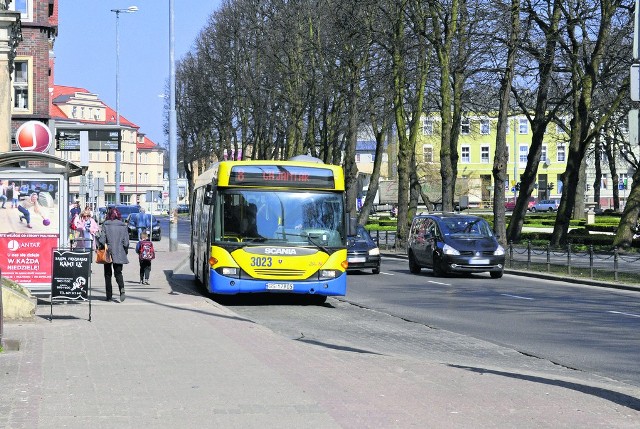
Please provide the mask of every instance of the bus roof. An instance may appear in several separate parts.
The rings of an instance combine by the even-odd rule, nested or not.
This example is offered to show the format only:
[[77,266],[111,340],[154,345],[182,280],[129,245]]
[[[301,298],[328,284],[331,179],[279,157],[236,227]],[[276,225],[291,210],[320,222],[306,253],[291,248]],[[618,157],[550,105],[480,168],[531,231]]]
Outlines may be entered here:
[[215,181],[218,186],[258,187],[271,188],[328,189],[340,191],[344,191],[344,174],[341,166],[320,163],[312,161],[287,161],[265,160],[253,160],[249,161],[222,161],[215,164],[195,179],[195,188],[207,185]]

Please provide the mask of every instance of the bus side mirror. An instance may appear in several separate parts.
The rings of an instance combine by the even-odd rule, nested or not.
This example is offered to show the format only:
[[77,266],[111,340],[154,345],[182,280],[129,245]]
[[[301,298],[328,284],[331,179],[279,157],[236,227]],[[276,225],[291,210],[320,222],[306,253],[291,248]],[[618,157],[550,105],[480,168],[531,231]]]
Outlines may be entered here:
[[348,230],[347,235],[350,236],[355,236],[357,233],[357,218],[353,217],[349,218],[348,226]]
[[209,185],[206,185],[205,190],[203,201],[205,205],[211,205],[213,202],[213,189],[211,184],[207,184]]

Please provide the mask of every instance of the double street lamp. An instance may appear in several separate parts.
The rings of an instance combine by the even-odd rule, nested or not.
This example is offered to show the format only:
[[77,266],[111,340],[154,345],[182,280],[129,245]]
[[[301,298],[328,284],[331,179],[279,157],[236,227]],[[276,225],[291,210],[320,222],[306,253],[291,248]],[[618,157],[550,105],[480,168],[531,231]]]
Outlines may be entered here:
[[[133,13],[139,10],[137,6],[131,6],[125,9],[112,9],[110,10],[116,14],[116,125],[121,136],[120,124],[119,101],[119,19],[120,13]],[[116,164],[115,175],[115,204],[120,204],[121,200],[120,195],[121,171],[121,146],[117,152],[116,150],[115,159]]]

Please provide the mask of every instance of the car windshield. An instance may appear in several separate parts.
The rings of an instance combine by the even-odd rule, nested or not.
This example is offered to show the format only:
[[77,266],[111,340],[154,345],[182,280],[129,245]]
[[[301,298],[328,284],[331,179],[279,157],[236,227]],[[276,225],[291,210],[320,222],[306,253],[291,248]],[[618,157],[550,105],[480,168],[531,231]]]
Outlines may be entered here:
[[252,190],[223,190],[218,193],[216,201],[214,241],[242,243],[264,243],[294,246],[337,247],[345,245],[346,241],[343,213],[344,209],[342,194],[327,192],[295,192]]
[[350,243],[354,243],[359,242],[365,243],[369,245],[374,245],[373,239],[371,237],[364,227],[360,226],[358,226],[356,231],[356,235],[354,236],[349,236],[349,239]]
[[462,236],[476,238],[493,237],[493,233],[488,223],[483,218],[469,217],[456,217],[454,218],[449,218],[443,219],[443,223],[442,227],[444,235],[457,236]]

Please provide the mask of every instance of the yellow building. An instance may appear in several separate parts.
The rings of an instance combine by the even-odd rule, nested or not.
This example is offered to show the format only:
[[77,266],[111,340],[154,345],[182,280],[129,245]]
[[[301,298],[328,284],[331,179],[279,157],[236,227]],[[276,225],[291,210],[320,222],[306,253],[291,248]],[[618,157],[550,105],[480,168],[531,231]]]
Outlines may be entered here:
[[[468,115],[462,119],[458,149],[458,172],[456,192],[456,199],[465,195],[469,196],[469,206],[487,208],[492,206],[493,192],[493,178],[492,173],[496,142],[497,117]],[[565,171],[568,151],[567,134],[559,127],[554,124],[549,126],[543,142],[542,154],[537,174],[536,188],[532,196],[539,199],[560,198],[563,186],[559,176]],[[416,144],[418,171],[423,187],[431,197],[439,198],[441,186],[440,169],[440,120],[438,116],[431,115],[422,117],[422,131]],[[516,193],[514,188],[526,166],[532,135],[530,124],[526,116],[515,116],[510,118],[507,133],[507,146],[509,157],[507,169],[508,181],[505,185],[506,196],[513,198]]]

